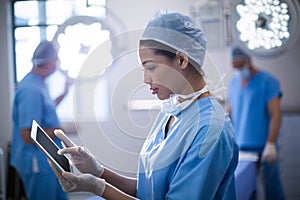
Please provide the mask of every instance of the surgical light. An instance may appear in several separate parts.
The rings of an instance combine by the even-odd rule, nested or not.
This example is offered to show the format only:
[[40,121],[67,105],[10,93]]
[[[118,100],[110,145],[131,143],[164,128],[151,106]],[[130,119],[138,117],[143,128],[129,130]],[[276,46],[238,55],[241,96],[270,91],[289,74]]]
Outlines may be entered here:
[[273,55],[280,52],[293,44],[297,39],[299,32],[299,5],[297,1],[289,0],[247,0],[241,1],[235,3],[234,7],[236,15],[233,27],[235,30],[237,38],[247,49],[261,55]]

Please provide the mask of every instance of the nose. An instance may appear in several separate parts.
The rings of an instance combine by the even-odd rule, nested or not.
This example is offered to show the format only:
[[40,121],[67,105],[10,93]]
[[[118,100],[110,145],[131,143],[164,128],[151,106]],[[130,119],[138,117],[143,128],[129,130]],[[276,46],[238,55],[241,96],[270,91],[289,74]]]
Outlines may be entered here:
[[146,70],[144,70],[144,83],[147,84],[151,84],[152,80],[149,74],[149,72],[148,74]]

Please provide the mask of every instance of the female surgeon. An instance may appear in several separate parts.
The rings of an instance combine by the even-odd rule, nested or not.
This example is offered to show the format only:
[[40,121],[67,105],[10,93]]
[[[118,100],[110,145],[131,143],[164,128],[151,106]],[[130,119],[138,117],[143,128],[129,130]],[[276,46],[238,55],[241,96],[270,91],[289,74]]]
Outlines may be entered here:
[[80,191],[88,191],[107,199],[151,199],[155,200],[164,199],[223,199],[232,200],[236,199],[235,179],[234,173],[238,160],[238,147],[235,140],[231,122],[223,108],[210,93],[203,76],[202,66],[206,50],[206,41],[202,31],[197,24],[188,17],[176,12],[161,10],[149,21],[140,39],[139,56],[144,72],[144,82],[149,85],[151,91],[162,103],[163,107],[156,120],[140,152],[139,163],[137,178],[128,178],[120,175],[104,167],[83,147],[76,146],[61,130],[56,130],[55,134],[62,140],[66,148],[59,150],[59,154],[69,154],[74,164],[82,174],[74,174],[66,172],[60,173],[52,166],[65,192]]

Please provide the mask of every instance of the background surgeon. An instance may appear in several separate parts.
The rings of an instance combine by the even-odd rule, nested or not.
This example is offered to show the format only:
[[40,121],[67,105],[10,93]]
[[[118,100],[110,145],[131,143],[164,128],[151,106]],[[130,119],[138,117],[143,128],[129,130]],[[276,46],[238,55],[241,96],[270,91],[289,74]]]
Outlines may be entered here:
[[128,178],[120,175],[101,165],[84,147],[80,147],[75,144],[60,130],[56,130],[55,134],[63,141],[66,147],[58,152],[62,154],[70,154],[74,164],[82,174],[74,174],[66,172],[61,174],[51,165],[66,192],[78,191],[88,191],[108,199],[200,199],[225,199],[232,200],[236,199],[236,194],[234,173],[238,160],[238,147],[235,141],[234,131],[229,118],[225,113],[224,109],[210,93],[204,79],[202,67],[206,51],[206,40],[200,27],[188,17],[176,12],[160,10],[148,23],[140,40],[139,56],[144,70],[144,82],[149,85],[152,94],[162,101],[163,107],[156,120],[140,152],[138,172],[137,178]]
[[265,198],[268,200],[284,199],[284,194],[280,179],[277,146],[277,140],[281,123],[281,114],[280,101],[282,94],[279,82],[275,77],[268,73],[255,67],[249,55],[239,47],[232,47],[232,66],[237,72],[232,78],[229,85],[228,106],[236,133],[237,137],[237,141],[241,150],[251,152],[258,153],[263,173],[265,193]]
[[61,102],[68,92],[70,82],[66,82],[65,89],[63,93],[54,100],[50,96],[48,89],[45,83],[45,79],[55,72],[58,66],[59,60],[56,49],[52,43],[46,40],[41,42],[36,48],[33,54],[32,60],[33,66],[31,72],[28,73],[18,85],[15,95],[13,106],[13,134],[10,164],[16,169],[21,178],[25,189],[26,197],[30,200],[38,200],[42,199],[49,200],[62,200],[67,199],[66,193],[64,193],[48,163],[45,156],[33,143],[30,136],[32,121],[35,120],[43,127],[49,136],[53,138],[58,145],[61,146],[60,142],[53,133],[54,129],[61,128],[60,123],[56,111],[56,106]]

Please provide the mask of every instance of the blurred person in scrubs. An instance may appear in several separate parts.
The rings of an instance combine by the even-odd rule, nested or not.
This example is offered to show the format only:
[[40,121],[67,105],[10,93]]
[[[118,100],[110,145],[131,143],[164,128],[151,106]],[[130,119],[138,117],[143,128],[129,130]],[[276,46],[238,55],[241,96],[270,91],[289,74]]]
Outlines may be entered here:
[[263,171],[265,194],[267,200],[278,200],[284,199],[284,195],[280,179],[278,160],[278,151],[276,143],[278,137],[281,121],[281,114],[280,101],[282,94],[279,82],[275,77],[265,71],[261,70],[254,66],[249,55],[239,47],[233,47],[231,52],[232,56],[232,65],[235,73],[230,81],[228,99],[228,108],[235,130],[240,150],[257,153],[261,162]]
[[60,123],[56,111],[56,106],[61,102],[68,92],[69,85],[69,81],[66,82],[65,90],[56,100],[52,100],[44,80],[53,73],[54,73],[58,66],[59,62],[57,52],[53,44],[48,41],[42,41],[36,48],[33,54],[32,61],[33,65],[32,69],[23,79],[18,85],[15,95],[12,114],[13,116],[13,132],[10,163],[17,171],[23,183],[27,199],[30,200],[64,200],[68,199],[66,193],[64,192],[55,175],[51,169],[44,154],[32,143],[30,135],[31,131],[32,121],[35,120],[43,127],[49,136],[53,138],[56,143],[61,147],[61,142],[53,133],[54,129],[61,128]]
[[149,21],[140,40],[138,53],[144,72],[144,82],[149,85],[151,93],[161,100],[163,107],[156,120],[140,152],[139,163],[137,178],[129,178],[122,176],[111,170],[103,167],[84,147],[79,147],[67,138],[61,130],[55,130],[55,134],[64,142],[66,148],[59,150],[59,154],[69,154],[76,166],[83,174],[59,173],[52,164],[52,167],[66,192],[87,191],[108,199],[220,199],[233,200],[237,198],[236,193],[234,172],[238,162],[238,147],[235,140],[235,136],[231,122],[223,108],[211,94],[205,82],[202,67],[206,51],[206,40],[200,27],[189,17],[176,12],[161,10]]

